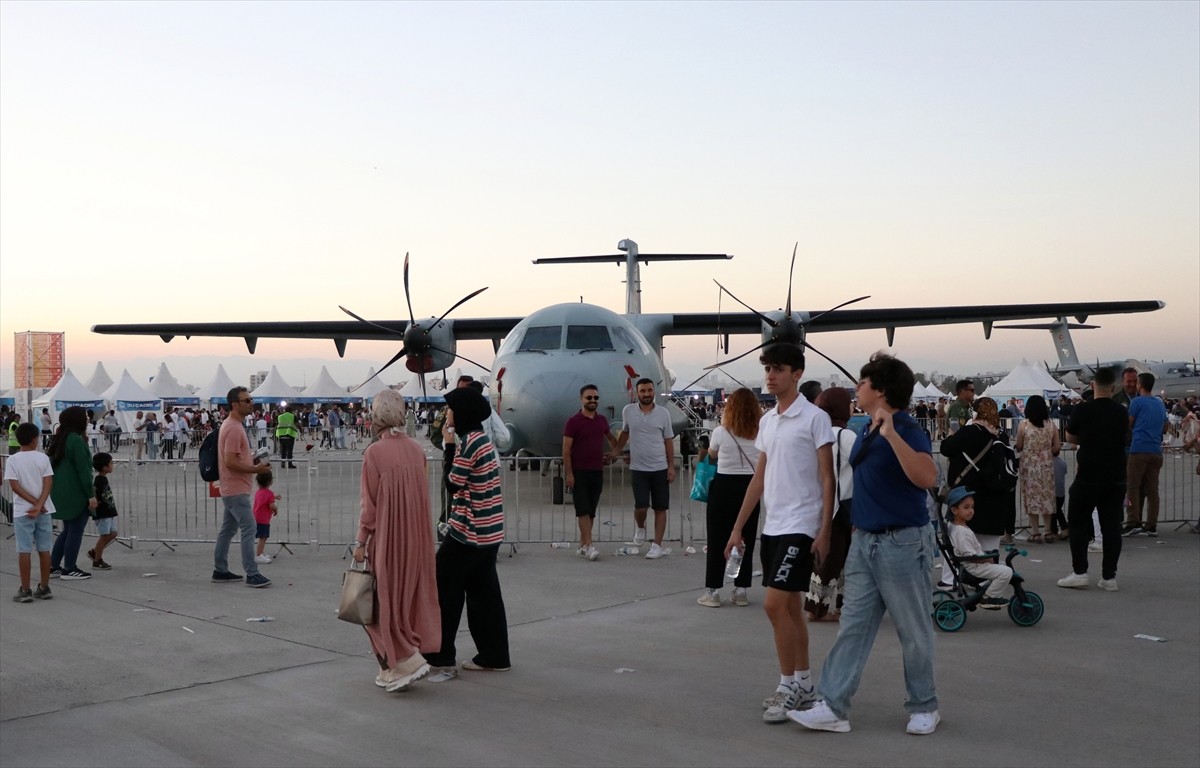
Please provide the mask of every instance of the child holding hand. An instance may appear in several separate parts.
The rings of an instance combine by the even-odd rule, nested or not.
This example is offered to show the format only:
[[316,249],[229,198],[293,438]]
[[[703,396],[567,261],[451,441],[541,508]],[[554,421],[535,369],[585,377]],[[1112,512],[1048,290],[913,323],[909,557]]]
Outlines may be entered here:
[[273,480],[273,474],[269,471],[256,475],[258,486],[253,503],[253,513],[257,528],[256,532],[257,546],[255,562],[261,564],[266,564],[272,562],[272,558],[265,554],[265,546],[270,534],[270,526],[271,518],[277,514],[277,501],[282,497],[270,490]]

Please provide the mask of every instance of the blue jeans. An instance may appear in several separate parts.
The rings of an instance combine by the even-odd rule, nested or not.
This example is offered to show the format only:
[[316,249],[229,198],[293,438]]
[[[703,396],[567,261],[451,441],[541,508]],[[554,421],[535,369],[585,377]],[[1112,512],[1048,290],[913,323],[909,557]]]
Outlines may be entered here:
[[259,570],[255,562],[255,544],[256,524],[252,511],[251,497],[248,493],[243,495],[223,496],[224,515],[221,527],[217,536],[214,557],[214,567],[217,572],[229,572],[228,552],[235,531],[240,531],[240,546],[244,569],[247,576],[258,573]]
[[73,520],[62,520],[62,530],[60,534],[55,540],[51,550],[51,557],[52,567],[61,567],[68,572],[78,569],[77,560],[87,523],[91,519],[86,509]]
[[930,526],[922,525],[876,534],[855,530],[844,572],[844,599],[838,635],[823,665],[818,690],[831,710],[840,717],[848,717],[851,699],[856,691],[885,610],[890,614],[901,643],[906,691],[905,709],[911,714],[938,710],[934,681],[934,630],[931,615],[930,571],[935,542]]

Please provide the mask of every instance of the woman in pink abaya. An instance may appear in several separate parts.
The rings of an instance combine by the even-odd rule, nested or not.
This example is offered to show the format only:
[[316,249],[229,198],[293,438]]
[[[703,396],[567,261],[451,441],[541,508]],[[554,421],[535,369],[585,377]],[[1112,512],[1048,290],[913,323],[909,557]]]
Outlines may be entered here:
[[377,439],[364,451],[361,484],[362,511],[353,555],[356,562],[367,561],[376,578],[377,592],[376,623],[365,627],[381,670],[374,682],[388,691],[403,691],[428,673],[429,667],[422,654],[440,650],[441,623],[436,584],[435,557],[425,455],[421,447],[405,434],[405,406],[399,393],[386,389],[375,398],[372,408],[372,425]]

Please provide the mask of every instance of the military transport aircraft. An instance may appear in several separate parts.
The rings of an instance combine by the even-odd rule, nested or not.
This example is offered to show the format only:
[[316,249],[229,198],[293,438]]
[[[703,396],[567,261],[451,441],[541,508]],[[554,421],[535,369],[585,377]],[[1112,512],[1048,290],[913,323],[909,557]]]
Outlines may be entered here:
[[344,309],[354,321],[228,322],[94,325],[96,334],[157,335],[167,342],[178,336],[242,337],[252,355],[259,338],[331,338],[340,357],[349,339],[400,340],[401,348],[380,371],[403,358],[408,369],[420,375],[448,368],[456,357],[474,363],[456,352],[458,341],[492,339],[495,358],[491,368],[490,398],[513,436],[506,452],[538,456],[559,455],[564,421],[579,408],[578,391],[585,383],[599,386],[603,411],[611,423],[619,422],[621,407],[635,400],[634,384],[642,376],[656,381],[660,390],[659,402],[670,410],[677,433],[687,424],[686,416],[666,398],[674,380],[662,358],[662,339],[669,335],[721,334],[728,350],[728,335],[760,334],[762,345],[779,342],[801,344],[825,358],[806,338],[811,333],[870,328],[884,328],[890,347],[897,327],[980,322],[988,338],[994,321],[1074,316],[1081,323],[1090,315],[1156,311],[1166,305],[1161,300],[883,309],[839,309],[816,312],[791,310],[791,284],[783,310],[724,313],[641,313],[640,264],[665,261],[731,259],[725,254],[641,254],[634,240],[619,241],[620,254],[539,259],[534,264],[611,262],[625,267],[626,303],[624,314],[586,303],[565,303],[541,308],[524,317],[447,318],[450,312],[485,289],[470,294],[441,315],[419,320],[413,315],[406,255],[403,279],[410,320],[369,321]]

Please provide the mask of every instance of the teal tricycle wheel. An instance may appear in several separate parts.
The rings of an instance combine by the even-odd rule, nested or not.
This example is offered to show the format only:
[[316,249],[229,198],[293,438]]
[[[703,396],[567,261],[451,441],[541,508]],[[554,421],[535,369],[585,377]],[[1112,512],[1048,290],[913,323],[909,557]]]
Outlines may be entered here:
[[1044,604],[1039,595],[1030,591],[1026,591],[1023,603],[1016,595],[1011,599],[1008,606],[1009,615],[1013,622],[1020,626],[1032,626],[1039,622],[1044,613]]

